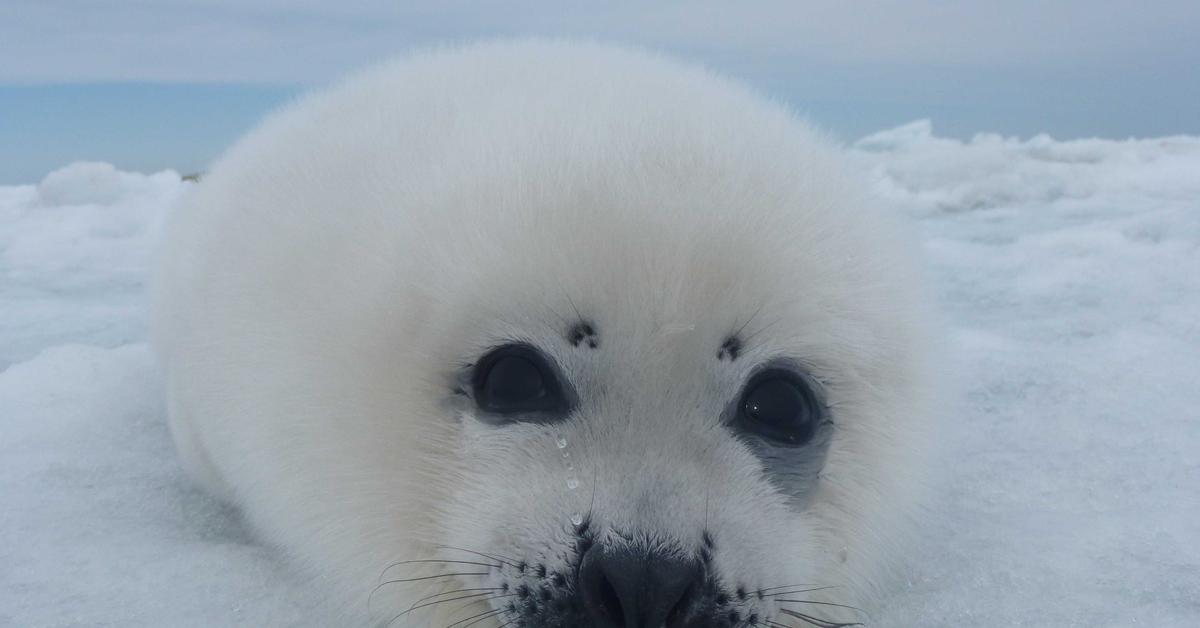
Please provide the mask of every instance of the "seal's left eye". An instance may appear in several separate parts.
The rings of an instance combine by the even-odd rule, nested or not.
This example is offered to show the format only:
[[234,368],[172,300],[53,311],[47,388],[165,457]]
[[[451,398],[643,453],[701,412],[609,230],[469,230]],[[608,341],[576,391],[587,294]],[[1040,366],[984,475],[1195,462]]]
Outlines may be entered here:
[[796,374],[779,369],[772,369],[756,375],[747,385],[739,402],[736,424],[741,428],[782,444],[797,446],[808,442],[815,433],[821,416],[820,406],[811,388]]
[[543,355],[531,346],[520,344],[511,344],[494,349],[479,361],[473,373],[473,390],[476,403],[483,412],[501,416],[502,421],[543,420],[558,418],[566,414],[569,405],[555,371]]

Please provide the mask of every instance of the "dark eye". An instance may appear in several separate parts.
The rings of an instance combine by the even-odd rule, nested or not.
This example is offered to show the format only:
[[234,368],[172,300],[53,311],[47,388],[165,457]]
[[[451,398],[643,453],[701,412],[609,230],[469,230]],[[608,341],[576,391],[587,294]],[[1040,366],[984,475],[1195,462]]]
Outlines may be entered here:
[[754,376],[746,387],[739,402],[736,422],[741,428],[780,443],[793,446],[803,445],[811,439],[815,433],[821,415],[819,403],[808,384],[796,374],[780,369],[772,369]]
[[505,420],[545,421],[564,417],[569,409],[569,403],[555,371],[539,351],[527,345],[514,344],[500,347],[485,355],[478,363],[473,373],[473,392],[476,403],[483,412],[501,416]]

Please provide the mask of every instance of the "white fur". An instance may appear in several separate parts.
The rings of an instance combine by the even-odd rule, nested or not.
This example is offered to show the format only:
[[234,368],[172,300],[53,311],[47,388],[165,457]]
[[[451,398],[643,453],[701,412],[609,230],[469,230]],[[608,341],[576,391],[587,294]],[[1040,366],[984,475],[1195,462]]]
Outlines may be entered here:
[[[437,589],[487,586],[470,577],[384,585],[366,602],[389,563],[418,558],[473,559],[441,545],[548,563],[561,560],[571,515],[591,511],[597,530],[633,530],[686,550],[697,548],[705,524],[719,540],[714,560],[724,577],[754,588],[803,583],[836,586],[809,599],[867,605],[900,546],[926,435],[926,348],[919,282],[893,218],[873,208],[835,150],[783,109],[727,80],[653,55],[598,45],[523,41],[412,56],[369,71],[274,116],[219,160],[173,216],[164,242],[155,332],[167,378],[171,425],[184,463],[203,485],[241,507],[264,538],[284,548],[323,580],[347,623],[383,623]],[[754,367],[776,356],[797,360],[822,384],[837,426],[815,495],[801,508],[775,490],[750,450],[719,424],[721,410]],[[566,425],[483,425],[450,393],[458,371],[490,347],[510,339],[529,341],[555,358],[581,394],[580,410]],[[581,316],[596,324],[601,346],[583,352],[563,340],[570,323]],[[733,364],[715,359],[723,338],[745,324],[746,352]],[[386,581],[439,573],[439,565],[409,563],[388,569]],[[470,608],[448,620],[421,613],[461,603],[413,611],[406,626],[445,625],[474,613]],[[574,471],[568,471],[555,441],[565,437]],[[815,608],[814,615],[842,619],[850,615]],[[567,488],[569,473],[583,486]]]

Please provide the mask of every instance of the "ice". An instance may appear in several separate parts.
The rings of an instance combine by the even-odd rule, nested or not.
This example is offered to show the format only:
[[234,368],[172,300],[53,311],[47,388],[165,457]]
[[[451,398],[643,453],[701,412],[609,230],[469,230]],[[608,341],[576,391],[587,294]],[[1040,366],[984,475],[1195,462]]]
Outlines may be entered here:
[[48,174],[37,187],[39,198],[48,205],[108,204],[120,198],[124,192],[122,174],[111,164],[100,162],[77,162]]
[[303,588],[271,551],[251,541],[236,516],[190,486],[174,461],[150,353],[144,344],[131,344],[113,349],[64,343],[0,373],[0,571],[0,626],[133,626],[292,625],[303,622],[309,603],[300,594]]
[[922,561],[910,575],[910,584],[875,621],[882,626],[1195,626],[1200,616],[1200,137],[1179,137],[1121,141],[1091,140],[1057,142],[1043,135],[1024,141],[982,133],[966,143],[934,136],[927,120],[867,137],[854,146],[855,156],[874,171],[878,191],[915,218],[950,325],[951,371],[957,372],[964,395],[950,412],[943,489]]
[[[1195,627],[1200,610],[1200,137],[1058,141],[1046,136],[1020,139],[981,134],[964,142],[939,136],[923,121],[871,135],[848,147],[884,201],[913,218],[949,330],[946,367],[961,387],[943,432],[942,486],[926,526],[928,540],[904,584],[872,618],[871,626],[941,628],[1006,626]],[[237,517],[188,485],[173,457],[143,322],[145,278],[158,223],[187,185],[173,171],[141,176],[101,164],[75,164],[47,176],[40,184],[0,188],[0,626],[228,626],[325,625],[312,613],[318,602],[276,552],[253,542]]]
[[0,187],[0,368],[31,357],[43,348],[76,340],[111,347],[144,339],[144,282],[150,253],[164,210],[186,186],[175,172],[165,171],[150,176],[119,172],[109,164],[78,163],[49,174],[38,186]]

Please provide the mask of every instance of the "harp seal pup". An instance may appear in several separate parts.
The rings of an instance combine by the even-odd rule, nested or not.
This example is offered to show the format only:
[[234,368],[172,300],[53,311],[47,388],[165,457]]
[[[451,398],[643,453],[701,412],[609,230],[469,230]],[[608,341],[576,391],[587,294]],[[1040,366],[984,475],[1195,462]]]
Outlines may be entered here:
[[709,71],[620,46],[521,40],[412,55],[364,72],[279,112],[226,153],[172,214],[164,233],[154,332],[167,386],[169,421],[184,465],[200,484],[241,509],[262,539],[283,549],[313,575],[345,625],[544,628],[829,626],[857,622],[895,570],[929,437],[928,334],[920,278],[902,226],[873,204],[839,151],[777,104]]

